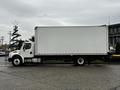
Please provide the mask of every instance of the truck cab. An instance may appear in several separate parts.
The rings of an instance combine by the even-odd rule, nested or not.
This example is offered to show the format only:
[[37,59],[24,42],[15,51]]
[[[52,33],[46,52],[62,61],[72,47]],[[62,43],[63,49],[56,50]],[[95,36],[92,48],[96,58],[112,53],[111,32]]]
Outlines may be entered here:
[[18,66],[24,63],[25,63],[25,59],[32,59],[34,56],[34,42],[30,41],[25,41],[22,45],[20,49],[19,50],[15,50],[9,53],[9,58],[8,59],[10,63],[11,61],[14,66]]

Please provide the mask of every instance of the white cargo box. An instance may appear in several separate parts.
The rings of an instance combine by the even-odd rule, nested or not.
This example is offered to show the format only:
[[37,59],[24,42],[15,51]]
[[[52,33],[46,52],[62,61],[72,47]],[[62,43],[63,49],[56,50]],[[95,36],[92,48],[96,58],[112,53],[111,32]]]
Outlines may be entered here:
[[108,51],[108,30],[107,26],[50,26],[46,27],[36,27],[35,32],[35,55],[106,55]]

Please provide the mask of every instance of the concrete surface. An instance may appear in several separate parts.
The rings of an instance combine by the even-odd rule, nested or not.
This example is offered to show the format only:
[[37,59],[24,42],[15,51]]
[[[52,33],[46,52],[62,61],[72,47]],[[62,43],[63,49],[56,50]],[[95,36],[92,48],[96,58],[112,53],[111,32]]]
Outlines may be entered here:
[[76,67],[71,64],[52,64],[34,65],[28,65],[20,67],[13,67],[9,62],[5,61],[5,57],[0,57],[0,90],[120,90],[120,65],[103,65],[105,64],[97,65],[93,64],[91,65],[87,65],[83,67]]

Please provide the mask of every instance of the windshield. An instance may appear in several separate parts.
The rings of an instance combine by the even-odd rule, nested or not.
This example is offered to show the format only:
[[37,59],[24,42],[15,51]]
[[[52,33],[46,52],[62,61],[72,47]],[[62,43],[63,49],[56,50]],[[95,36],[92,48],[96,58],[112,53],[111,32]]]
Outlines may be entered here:
[[22,46],[24,41],[19,41],[19,43],[17,49],[18,50],[20,50]]

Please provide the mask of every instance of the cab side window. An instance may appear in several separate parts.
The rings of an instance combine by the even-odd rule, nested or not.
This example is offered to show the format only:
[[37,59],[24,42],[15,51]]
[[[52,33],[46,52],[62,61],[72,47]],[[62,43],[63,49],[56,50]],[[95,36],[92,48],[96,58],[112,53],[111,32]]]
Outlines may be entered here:
[[31,47],[31,43],[25,43],[24,47],[23,48],[24,50],[32,48]]

